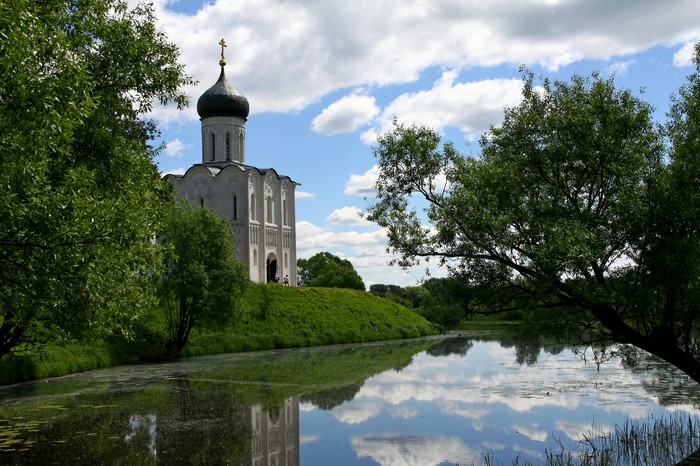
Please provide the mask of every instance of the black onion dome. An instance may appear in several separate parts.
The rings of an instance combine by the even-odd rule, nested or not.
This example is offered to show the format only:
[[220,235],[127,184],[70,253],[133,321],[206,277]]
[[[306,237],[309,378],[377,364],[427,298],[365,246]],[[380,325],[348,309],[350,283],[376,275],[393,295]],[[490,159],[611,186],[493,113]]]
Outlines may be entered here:
[[246,119],[249,113],[249,103],[246,97],[233,87],[226,77],[222,65],[221,73],[217,82],[199,97],[197,104],[197,112],[201,118],[220,116],[234,116]]

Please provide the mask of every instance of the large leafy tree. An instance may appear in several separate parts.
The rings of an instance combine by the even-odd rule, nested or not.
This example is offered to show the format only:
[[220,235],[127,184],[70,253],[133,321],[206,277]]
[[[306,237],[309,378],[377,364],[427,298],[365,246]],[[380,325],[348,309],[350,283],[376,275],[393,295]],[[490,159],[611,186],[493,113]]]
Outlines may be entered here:
[[[557,320],[560,330],[566,326],[585,342],[601,337],[635,345],[674,364],[695,380],[700,382],[699,311],[700,286],[700,66],[674,100],[667,127],[662,128],[653,123],[651,107],[630,91],[616,89],[612,78],[574,76],[568,83],[543,80],[538,87],[533,76],[525,70],[522,103],[506,110],[503,124],[482,136],[480,157],[462,157],[449,142],[441,145],[439,134],[428,128],[396,124],[395,129],[379,137],[375,151],[380,167],[376,199],[368,210],[368,218],[387,228],[389,249],[400,254],[399,264],[409,265],[422,258],[437,257],[463,283],[494,291],[480,296],[488,309],[527,308],[538,312],[541,322]],[[426,201],[424,212],[415,198]]]
[[88,332],[127,332],[132,321],[154,298],[151,277],[160,260],[152,238],[168,196],[153,162],[154,150],[147,143],[157,133],[153,123],[138,118],[156,102],[187,105],[180,88],[191,81],[177,61],[179,52],[158,29],[150,6],[130,8],[121,0],[68,0],[62,1],[8,0],[0,3],[0,217],[0,357],[52,338],[58,339]]
[[161,305],[166,315],[167,327],[167,352],[170,357],[175,357],[186,344],[191,331],[195,326],[212,327],[226,325],[234,317],[237,303],[249,282],[247,268],[235,255],[235,245],[233,235],[227,222],[219,217],[209,208],[192,206],[188,204],[176,204],[172,212],[167,218],[159,235],[160,242],[168,248],[165,271],[159,282],[159,294]]
[[350,261],[336,256],[328,252],[321,252],[316,254],[308,259],[299,259],[297,262],[299,282],[303,286],[345,288],[365,290],[364,283]]

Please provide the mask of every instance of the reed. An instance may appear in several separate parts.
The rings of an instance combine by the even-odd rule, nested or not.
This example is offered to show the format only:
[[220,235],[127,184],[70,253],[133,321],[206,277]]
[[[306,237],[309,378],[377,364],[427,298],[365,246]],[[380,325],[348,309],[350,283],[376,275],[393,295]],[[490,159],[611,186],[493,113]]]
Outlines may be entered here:
[[[509,463],[514,466],[533,466],[538,465],[557,466],[669,466],[677,464],[700,449],[699,417],[680,412],[671,416],[657,419],[651,417],[646,421],[628,420],[621,425],[617,425],[614,431],[606,432],[598,431],[594,428],[582,435],[577,445],[572,449],[567,448],[561,443],[558,451],[545,451],[545,462],[534,462],[516,457]],[[483,466],[497,466],[492,457],[485,456]],[[687,465],[700,463],[688,461]]]

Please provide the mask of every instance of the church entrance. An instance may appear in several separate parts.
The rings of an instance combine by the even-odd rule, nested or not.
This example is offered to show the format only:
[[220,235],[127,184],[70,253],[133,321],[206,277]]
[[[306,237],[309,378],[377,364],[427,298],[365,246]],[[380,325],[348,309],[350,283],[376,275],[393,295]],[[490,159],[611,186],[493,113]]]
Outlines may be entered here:
[[277,258],[274,253],[270,253],[267,258],[266,263],[266,282],[279,282],[280,279],[277,268]]

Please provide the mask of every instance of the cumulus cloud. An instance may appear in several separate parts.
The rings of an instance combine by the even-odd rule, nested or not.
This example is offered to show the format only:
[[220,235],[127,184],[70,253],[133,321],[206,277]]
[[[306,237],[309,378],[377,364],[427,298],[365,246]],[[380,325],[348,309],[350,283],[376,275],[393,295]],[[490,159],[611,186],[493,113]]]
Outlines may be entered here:
[[[326,251],[350,261],[367,286],[377,283],[392,284],[403,286],[410,286],[420,282],[428,271],[425,266],[419,266],[406,270],[388,264],[396,257],[386,252],[386,233],[381,229],[366,231],[347,231],[339,232],[315,225],[310,222],[301,220],[297,222],[297,258],[308,258],[319,252]],[[433,267],[429,272],[434,276],[444,276],[444,271]]]
[[[178,4],[162,0],[156,3],[157,14],[166,32],[181,47],[182,59],[195,79],[204,83],[213,83],[218,75],[219,39],[226,35],[227,75],[233,84],[253,102],[252,112],[299,110],[336,89],[406,83],[418,79],[422,71],[434,66],[458,69],[479,66],[538,64],[553,71],[578,60],[623,57],[661,43],[671,46],[686,42],[688,38],[700,36],[696,0],[621,2],[584,1],[550,2],[527,2],[515,8],[510,0],[405,3],[394,1],[357,0],[352,2],[309,2],[301,0],[245,0],[232,3],[222,0],[205,3],[197,12],[186,14],[174,12]],[[341,128],[340,120],[329,118],[329,128]]]
[[686,43],[675,53],[673,61],[674,65],[679,67],[688,66],[692,65],[692,59],[694,55],[696,40],[694,40]]
[[361,210],[355,207],[346,206],[335,210],[326,218],[327,222],[333,225],[352,226],[372,226],[373,224],[361,216]]
[[394,118],[405,124],[414,124],[427,126],[440,131],[447,126],[458,127],[468,140],[473,140],[488,129],[491,124],[498,124],[503,120],[503,108],[517,105],[521,99],[522,80],[518,79],[495,79],[464,83],[456,82],[458,74],[457,70],[445,71],[429,90],[401,95],[386,107],[379,118],[380,127],[376,132],[381,133],[392,130]]
[[375,165],[363,174],[351,174],[344,190],[344,194],[350,196],[374,197],[375,193],[375,186],[379,173],[379,169],[378,165]]
[[337,134],[354,131],[367,123],[379,113],[379,109],[377,105],[375,97],[354,94],[343,98],[333,103],[326,108],[317,116],[312,120],[312,128],[315,132],[330,136]]
[[165,154],[168,156],[173,157],[182,155],[182,152],[188,148],[182,141],[178,139],[174,139],[166,144],[165,149]]

